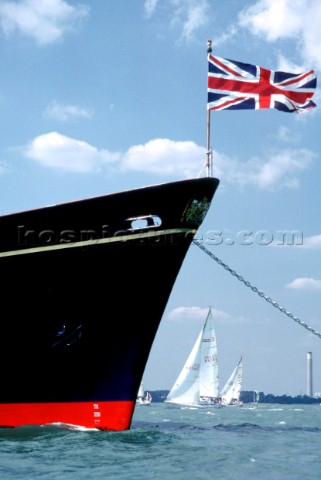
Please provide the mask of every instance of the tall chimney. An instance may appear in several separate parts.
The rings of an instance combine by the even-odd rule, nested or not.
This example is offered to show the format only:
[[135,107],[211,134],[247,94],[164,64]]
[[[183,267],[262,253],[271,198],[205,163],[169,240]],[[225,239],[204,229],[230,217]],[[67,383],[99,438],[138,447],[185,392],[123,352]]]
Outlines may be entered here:
[[308,352],[307,355],[307,396],[312,397],[313,397],[313,389],[312,370],[312,352]]

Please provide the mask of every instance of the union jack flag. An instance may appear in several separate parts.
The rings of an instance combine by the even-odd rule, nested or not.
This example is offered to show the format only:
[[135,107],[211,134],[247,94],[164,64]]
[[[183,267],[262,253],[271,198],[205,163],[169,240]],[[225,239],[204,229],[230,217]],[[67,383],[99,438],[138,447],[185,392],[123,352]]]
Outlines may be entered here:
[[222,58],[208,54],[208,110],[216,110],[229,109],[233,110],[244,109],[257,109],[274,108],[285,112],[289,112],[305,110],[317,106],[311,99],[315,91],[317,80],[313,70],[300,74],[295,74],[269,70],[261,67]]

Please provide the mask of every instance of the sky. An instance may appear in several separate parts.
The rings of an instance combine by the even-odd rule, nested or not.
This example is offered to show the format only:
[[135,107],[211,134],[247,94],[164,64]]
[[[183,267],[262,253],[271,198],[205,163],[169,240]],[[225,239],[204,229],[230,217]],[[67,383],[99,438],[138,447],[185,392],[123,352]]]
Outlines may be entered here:
[[[206,154],[207,40],[212,39],[214,55],[277,70],[295,73],[314,69],[319,79],[321,68],[321,4],[318,0],[145,0],[19,0],[0,0],[0,51],[1,63],[0,86],[0,215],[148,185],[195,177],[203,173]],[[317,107],[302,114],[286,113],[271,109],[256,111],[223,111],[211,113],[211,146],[213,153],[213,175],[220,179],[220,185],[197,237],[209,251],[279,305],[317,331],[321,333],[321,226],[320,91],[318,87],[313,99]],[[256,390],[277,395],[304,395],[307,391],[307,352],[313,352],[313,392],[321,392],[321,339],[306,329],[259,296],[193,244],[185,259],[163,316],[143,377],[146,389],[171,389],[204,323],[209,305],[214,313],[222,387],[242,355],[244,368],[243,390]]]

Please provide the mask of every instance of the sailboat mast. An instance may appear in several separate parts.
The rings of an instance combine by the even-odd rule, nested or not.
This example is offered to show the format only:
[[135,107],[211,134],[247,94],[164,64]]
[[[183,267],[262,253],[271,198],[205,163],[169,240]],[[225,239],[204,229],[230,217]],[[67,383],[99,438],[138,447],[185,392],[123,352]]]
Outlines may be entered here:
[[[212,175],[212,154],[210,144],[210,111],[207,106],[207,110],[206,131],[206,173],[207,177],[211,177]],[[207,51],[208,55],[213,52],[212,51],[212,40],[208,40],[207,45]]]

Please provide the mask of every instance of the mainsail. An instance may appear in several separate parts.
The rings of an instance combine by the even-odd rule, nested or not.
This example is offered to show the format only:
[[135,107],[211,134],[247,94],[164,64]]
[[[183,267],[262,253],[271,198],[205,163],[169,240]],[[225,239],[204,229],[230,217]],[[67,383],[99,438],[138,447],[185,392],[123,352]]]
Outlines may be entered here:
[[143,385],[144,384],[140,383],[140,386],[138,391],[137,398],[139,398],[143,399],[144,397],[144,390]]
[[243,369],[242,356],[237,365],[233,371],[230,377],[223,388],[221,392],[222,402],[227,405],[231,405],[240,404],[240,396],[242,384]]
[[201,342],[201,364],[199,380],[199,393],[200,397],[209,398],[213,399],[219,397],[219,385],[218,362],[217,345],[214,327],[214,322],[212,313],[210,308],[203,330]]

